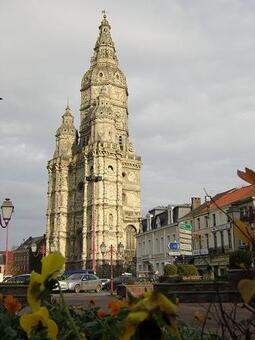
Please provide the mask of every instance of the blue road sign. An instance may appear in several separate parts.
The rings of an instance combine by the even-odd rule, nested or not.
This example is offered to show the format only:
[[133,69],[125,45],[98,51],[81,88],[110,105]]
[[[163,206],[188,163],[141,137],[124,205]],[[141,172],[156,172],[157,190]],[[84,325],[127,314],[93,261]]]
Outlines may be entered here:
[[179,250],[179,243],[177,242],[169,242],[168,245],[167,244],[169,250],[175,251]]

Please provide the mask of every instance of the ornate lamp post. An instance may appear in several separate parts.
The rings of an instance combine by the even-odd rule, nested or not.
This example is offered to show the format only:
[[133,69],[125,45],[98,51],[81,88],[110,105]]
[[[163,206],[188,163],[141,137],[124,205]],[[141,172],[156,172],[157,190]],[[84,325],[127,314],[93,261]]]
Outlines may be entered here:
[[100,245],[101,254],[102,252],[103,257],[108,253],[110,253],[110,261],[111,275],[110,279],[111,289],[111,296],[113,293],[113,253],[122,255],[124,251],[124,245],[120,242],[117,247],[117,250],[114,249],[112,243],[109,248],[108,250],[107,247],[104,242]]
[[6,198],[1,207],[2,214],[2,218],[0,214],[0,223],[2,228],[6,228],[6,245],[5,258],[6,256],[5,263],[5,274],[9,273],[8,272],[8,225],[11,218],[12,214],[14,210],[14,207],[11,200],[8,198]]
[[102,176],[98,176],[92,175],[91,176],[87,176],[86,179],[87,181],[92,182],[92,210],[91,221],[92,229],[91,227],[92,233],[92,268],[95,273],[96,271],[96,212],[95,195],[95,191],[96,185],[95,187],[96,182],[102,181]]
[[42,244],[38,247],[38,246],[35,242],[31,244],[31,249],[33,256],[37,257],[38,255],[45,256],[46,254],[45,238],[42,240],[44,240]]

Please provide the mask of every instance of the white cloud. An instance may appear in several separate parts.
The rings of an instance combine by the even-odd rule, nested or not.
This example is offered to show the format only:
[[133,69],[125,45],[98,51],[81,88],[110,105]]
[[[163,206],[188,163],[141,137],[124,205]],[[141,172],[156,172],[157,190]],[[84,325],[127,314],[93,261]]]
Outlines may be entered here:
[[[253,136],[255,100],[255,71],[254,67],[255,53],[254,35],[255,25],[255,2],[236,0],[230,2],[221,0],[207,1],[174,1],[132,0],[127,2],[109,1],[71,1],[61,0],[40,2],[29,0],[26,3],[16,0],[2,2],[0,10],[1,50],[1,96],[5,99],[0,102],[1,122],[0,133],[1,171],[0,180],[2,199],[6,196],[12,197],[16,207],[15,218],[12,223],[11,243],[17,243],[24,236],[34,233],[39,234],[44,231],[45,223],[47,180],[46,161],[51,158],[55,145],[55,131],[59,125],[68,95],[78,126],[79,114],[80,79],[88,66],[98,32],[98,27],[102,9],[107,8],[121,69],[126,73],[129,89],[129,118],[130,136],[143,160],[142,181],[142,199],[144,212],[155,205],[189,201],[191,196],[204,195],[203,186],[215,193],[240,183],[236,175],[236,168],[254,167],[254,140]],[[1,237],[0,248],[4,245]]]

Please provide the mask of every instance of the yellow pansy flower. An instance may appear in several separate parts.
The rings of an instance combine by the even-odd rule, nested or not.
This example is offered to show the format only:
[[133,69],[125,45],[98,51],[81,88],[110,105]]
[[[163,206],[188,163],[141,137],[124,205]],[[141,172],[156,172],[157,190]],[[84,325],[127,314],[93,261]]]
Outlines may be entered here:
[[[58,328],[55,322],[49,318],[49,314],[47,308],[42,306],[39,310],[34,313],[22,315],[20,319],[20,325],[22,329],[26,332],[28,336],[30,336],[33,330],[37,329],[38,331],[42,330],[41,331],[45,330],[47,332],[47,336],[52,340],[56,340],[57,338]],[[42,327],[40,330],[40,326]]]
[[28,289],[27,296],[28,303],[33,311],[37,311],[40,307],[41,303],[41,298],[46,288],[47,282],[52,279],[56,278],[63,266],[65,260],[63,256],[57,252],[53,252],[55,253],[50,254],[42,259],[42,274],[33,271],[31,274],[30,281]]

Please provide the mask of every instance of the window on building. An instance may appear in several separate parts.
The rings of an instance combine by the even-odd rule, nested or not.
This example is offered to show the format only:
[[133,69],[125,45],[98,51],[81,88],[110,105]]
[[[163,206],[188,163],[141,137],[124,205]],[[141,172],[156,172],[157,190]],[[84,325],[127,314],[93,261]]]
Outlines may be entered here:
[[135,251],[136,245],[136,229],[132,226],[128,226],[126,230],[126,250],[133,251]]
[[170,243],[170,235],[167,235],[167,244]]
[[197,227],[199,230],[201,226],[200,225],[200,218],[197,218]]
[[163,253],[164,251],[164,239],[165,238],[161,237],[161,242],[160,249],[161,247],[160,252]]
[[155,246],[156,250],[156,253],[159,253],[159,242],[158,238],[156,238],[155,242],[156,244],[156,248]]
[[220,231],[221,245],[222,250],[224,247],[224,231]]
[[229,228],[228,233],[228,244],[230,249],[232,249],[232,238],[231,231]]
[[176,240],[176,236],[177,235],[173,234],[173,242],[177,241]]
[[209,234],[205,234],[205,238],[206,244],[207,249],[209,249]]
[[148,243],[148,253],[151,254],[152,252],[151,245],[151,241],[149,238]]
[[216,214],[212,214],[213,224],[213,226],[216,226]]
[[141,242],[139,242],[138,247],[138,256],[141,256],[142,254],[142,246]]
[[205,220],[205,227],[208,228],[209,226],[209,217],[207,214],[204,218]]
[[214,244],[214,248],[217,248],[217,235],[215,231],[213,234]]
[[145,255],[145,241],[143,241],[142,252],[143,255]]
[[248,208],[246,207],[241,207],[240,210],[240,219],[243,219],[247,217],[248,213]]
[[199,249],[202,249],[202,237],[203,236],[199,235]]
[[111,214],[109,214],[109,229],[112,230],[113,228],[113,215]]

